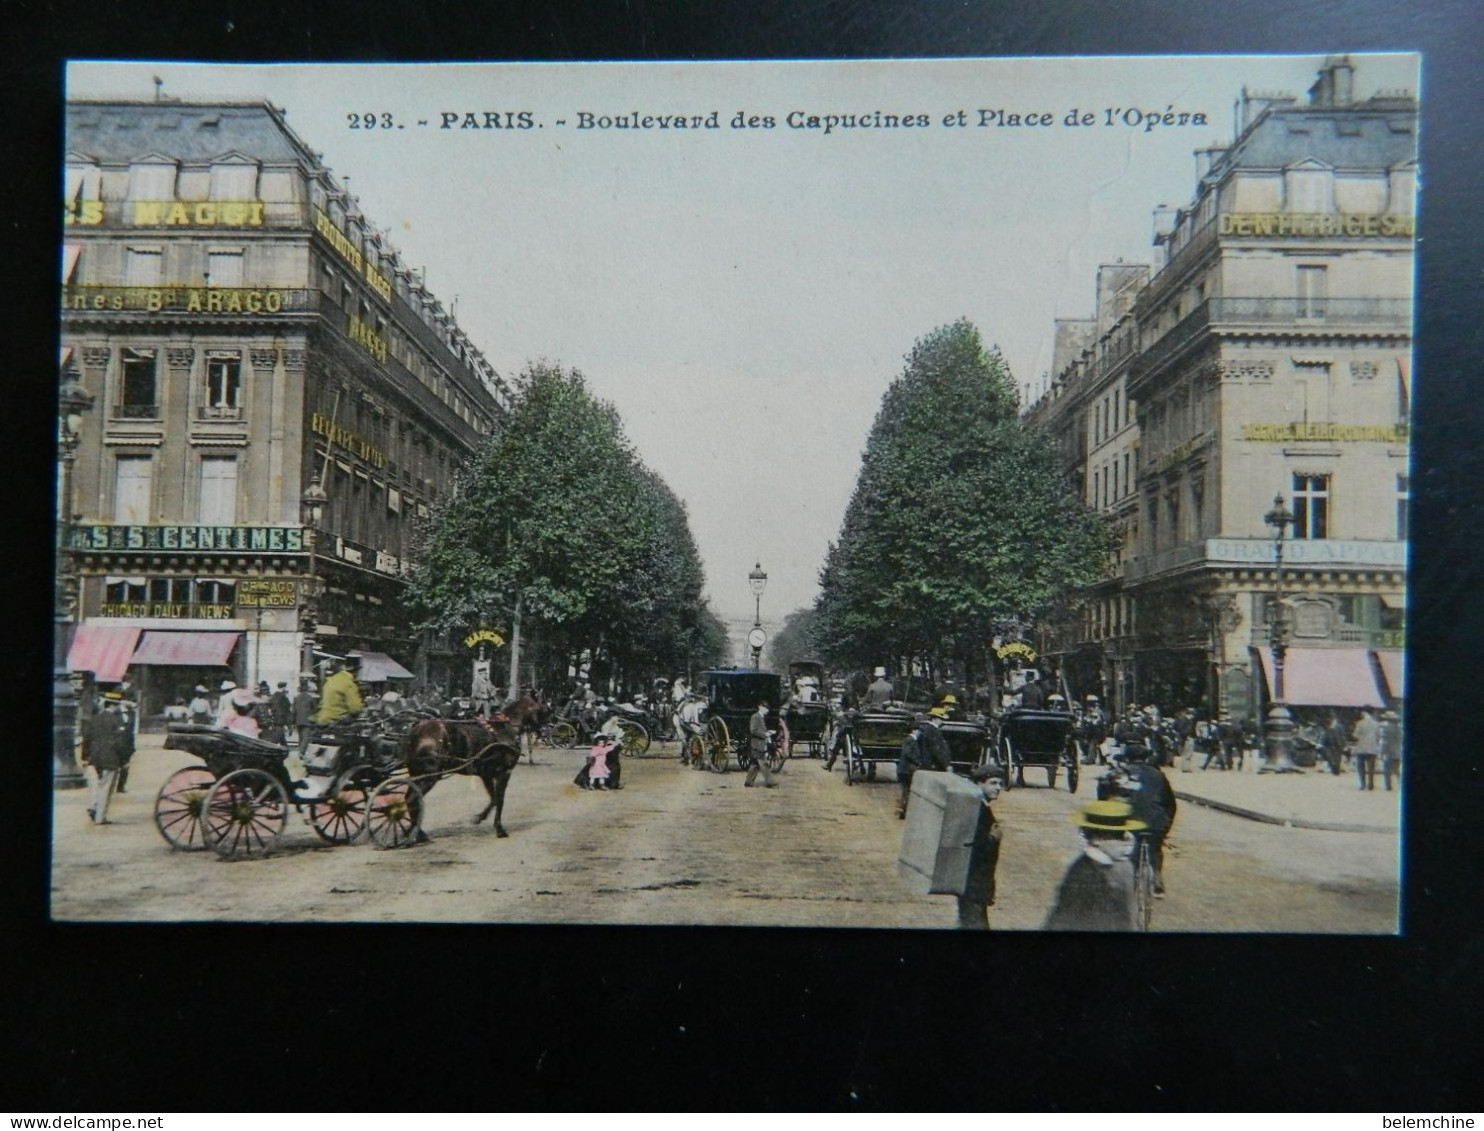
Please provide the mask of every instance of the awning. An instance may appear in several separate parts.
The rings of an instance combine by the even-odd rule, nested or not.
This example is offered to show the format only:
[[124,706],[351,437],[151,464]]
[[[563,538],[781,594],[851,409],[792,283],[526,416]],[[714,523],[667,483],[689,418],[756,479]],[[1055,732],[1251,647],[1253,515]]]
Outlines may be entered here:
[[73,348],[69,346],[60,347],[60,369],[65,369],[73,353]]
[[1394,699],[1401,699],[1404,694],[1404,651],[1387,649],[1374,652],[1389,694]]
[[[1318,649],[1289,647],[1285,653],[1283,702],[1298,706],[1349,707],[1386,707],[1386,702],[1379,691],[1367,651],[1355,648]],[[1270,648],[1257,648],[1269,693],[1272,689],[1272,657]]]
[[391,679],[414,679],[415,675],[386,654],[377,652],[351,653],[359,657],[360,665],[357,675],[360,682],[371,683],[382,682]]
[[65,285],[70,284],[81,250],[81,244],[64,244],[61,281]]
[[217,667],[227,666],[229,658],[242,633],[233,631],[153,631],[146,631],[131,662],[142,665]]
[[70,671],[91,671],[98,682],[113,683],[123,679],[128,667],[141,631],[138,627],[113,625],[84,624],[78,627],[68,653],[67,666]]

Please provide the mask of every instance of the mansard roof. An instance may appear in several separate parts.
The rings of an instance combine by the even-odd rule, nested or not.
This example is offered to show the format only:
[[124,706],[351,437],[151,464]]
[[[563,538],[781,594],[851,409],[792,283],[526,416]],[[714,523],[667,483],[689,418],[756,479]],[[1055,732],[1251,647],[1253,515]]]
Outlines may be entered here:
[[1218,162],[1215,172],[1233,168],[1279,170],[1312,161],[1337,170],[1371,170],[1392,168],[1415,157],[1417,149],[1417,104],[1394,99],[1379,99],[1338,107],[1282,106],[1267,110]]
[[266,103],[191,103],[169,102],[71,101],[66,106],[66,143],[69,150],[86,154],[101,164],[130,164],[147,155],[159,155],[186,164],[210,164],[223,159],[316,165],[316,157],[289,131],[279,112]]

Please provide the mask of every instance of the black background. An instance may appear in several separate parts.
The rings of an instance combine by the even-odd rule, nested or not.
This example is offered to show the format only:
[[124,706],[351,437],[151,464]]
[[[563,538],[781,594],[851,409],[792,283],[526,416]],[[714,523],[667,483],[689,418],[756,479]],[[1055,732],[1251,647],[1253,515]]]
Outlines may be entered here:
[[[7,545],[7,790],[1,793],[8,950],[0,993],[9,1107],[32,1111],[686,1109],[1457,1110],[1476,1100],[1484,941],[1480,928],[1480,658],[1481,350],[1479,203],[1481,79],[1477,8],[1463,0],[1427,4],[1250,0],[1229,4],[1055,2],[567,3],[520,7],[453,3],[9,3],[3,4],[6,50],[3,199],[10,332],[4,373],[6,513],[18,520]],[[230,61],[702,59],[1201,53],[1310,53],[1420,49],[1424,54],[1418,337],[1415,390],[1404,938],[1282,936],[1101,938],[948,932],[482,927],[80,926],[48,923],[50,594],[56,309],[63,60],[73,57]]]

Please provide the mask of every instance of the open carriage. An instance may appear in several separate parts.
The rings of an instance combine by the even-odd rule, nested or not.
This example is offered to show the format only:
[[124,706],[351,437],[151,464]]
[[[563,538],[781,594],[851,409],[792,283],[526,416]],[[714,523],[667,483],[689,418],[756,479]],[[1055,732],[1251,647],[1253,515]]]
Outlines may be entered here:
[[831,711],[827,696],[827,677],[824,665],[814,661],[795,661],[788,664],[788,686],[789,696],[784,713],[788,738],[785,756],[792,757],[795,748],[802,745],[810,757],[823,757],[829,736],[831,723]]
[[225,858],[261,857],[276,848],[286,828],[290,806],[304,813],[317,834],[332,845],[349,843],[365,833],[379,846],[400,842],[408,812],[417,803],[409,797],[410,781],[398,775],[400,742],[383,730],[383,719],[361,715],[348,717],[335,727],[317,732],[311,741],[303,777],[292,777],[288,769],[289,747],[255,739],[227,729],[196,724],[176,724],[169,729],[164,748],[190,752],[205,764],[182,768],[170,776],[157,794],[154,815],[157,828],[170,846],[185,850],[212,849]]

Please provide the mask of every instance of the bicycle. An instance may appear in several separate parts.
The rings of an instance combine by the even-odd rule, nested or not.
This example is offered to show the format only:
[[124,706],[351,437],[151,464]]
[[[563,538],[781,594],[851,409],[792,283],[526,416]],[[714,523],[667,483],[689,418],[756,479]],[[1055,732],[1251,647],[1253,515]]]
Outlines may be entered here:
[[1137,930],[1147,932],[1151,927],[1155,887],[1155,880],[1151,847],[1147,836],[1134,833],[1135,849],[1132,860],[1134,874],[1135,922]]

